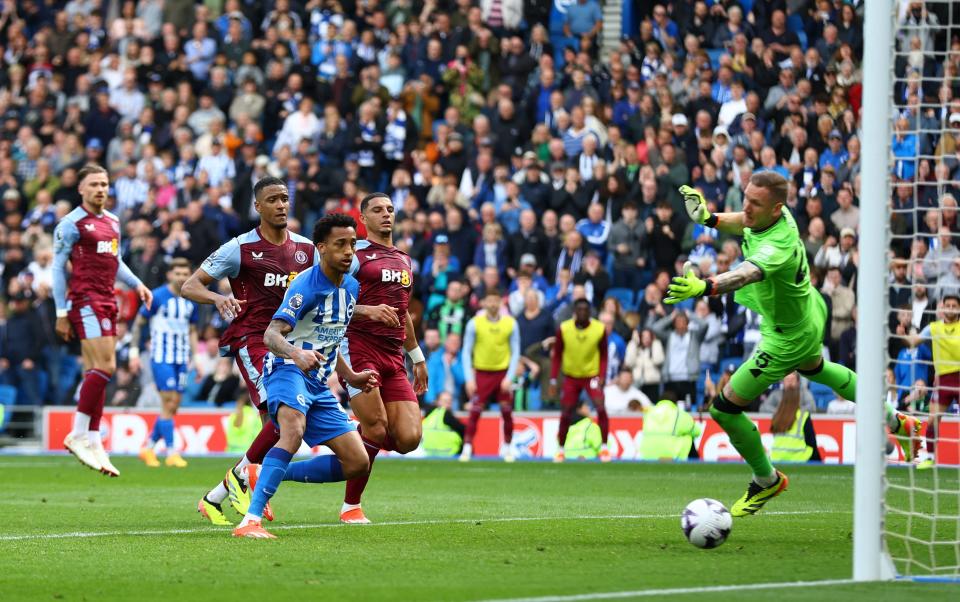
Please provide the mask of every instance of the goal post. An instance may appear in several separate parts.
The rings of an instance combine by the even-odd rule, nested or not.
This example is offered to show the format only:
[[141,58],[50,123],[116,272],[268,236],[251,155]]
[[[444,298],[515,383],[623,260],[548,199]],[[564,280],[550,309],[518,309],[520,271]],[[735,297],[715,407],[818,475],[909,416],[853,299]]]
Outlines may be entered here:
[[[960,290],[960,255],[956,250],[960,229],[957,207],[960,196],[960,4],[956,0],[872,0],[865,4],[862,103],[860,129],[862,135],[858,298],[856,445],[853,520],[853,579],[861,582],[895,578],[960,582],[960,421],[955,413],[960,397],[956,389],[959,331],[948,300]],[[903,461],[887,452],[885,401],[889,400],[922,424],[918,436],[901,442],[908,456]],[[929,335],[922,349],[914,336],[926,328]],[[886,372],[890,365],[897,369],[890,384]],[[896,269],[892,269],[891,250],[897,253]],[[898,268],[908,266],[907,276]]]
[[863,99],[861,118],[863,138],[861,160],[860,262],[857,281],[858,314],[857,345],[857,397],[856,416],[857,432],[854,482],[853,535],[853,578],[859,582],[893,578],[885,554],[883,541],[885,457],[883,407],[886,356],[886,328],[876,326],[886,324],[888,221],[887,201],[890,197],[890,121],[892,116],[893,60],[895,0],[872,0],[866,4],[864,20]]

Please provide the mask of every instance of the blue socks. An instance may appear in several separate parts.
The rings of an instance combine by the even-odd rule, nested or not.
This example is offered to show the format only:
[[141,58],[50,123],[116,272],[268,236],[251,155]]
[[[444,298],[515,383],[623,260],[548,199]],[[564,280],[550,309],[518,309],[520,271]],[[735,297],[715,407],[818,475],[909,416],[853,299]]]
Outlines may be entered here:
[[158,419],[156,424],[165,443],[168,454],[174,453],[174,422],[172,418],[170,419]]
[[164,441],[168,454],[174,452],[174,423],[173,419],[166,419],[158,418],[155,422],[150,437],[150,442],[156,444],[162,438]]
[[259,478],[247,514],[261,517],[266,504],[275,493],[286,472],[292,458],[292,454],[282,449],[275,447],[268,451],[263,461]]
[[284,481],[293,481],[305,483],[319,483],[344,481],[342,466],[338,458],[334,455],[321,455],[311,459],[290,464],[283,478]]

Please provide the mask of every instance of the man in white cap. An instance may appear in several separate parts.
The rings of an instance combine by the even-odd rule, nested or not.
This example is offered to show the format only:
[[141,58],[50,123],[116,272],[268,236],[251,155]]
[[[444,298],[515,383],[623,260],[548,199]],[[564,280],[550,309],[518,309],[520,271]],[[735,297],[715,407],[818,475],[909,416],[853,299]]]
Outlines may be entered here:
[[699,150],[696,137],[689,127],[689,122],[687,116],[682,113],[676,113],[671,117],[671,122],[673,127],[674,141],[678,151],[682,152],[686,160],[686,165],[691,169],[699,163]]

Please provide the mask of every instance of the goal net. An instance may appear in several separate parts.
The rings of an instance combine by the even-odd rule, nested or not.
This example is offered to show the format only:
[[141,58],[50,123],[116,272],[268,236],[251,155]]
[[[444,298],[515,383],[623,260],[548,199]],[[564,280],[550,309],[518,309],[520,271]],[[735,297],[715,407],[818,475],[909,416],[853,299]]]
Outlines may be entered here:
[[[960,4],[954,0],[892,1],[888,16],[892,40],[887,47],[889,87],[887,95],[887,140],[886,192],[889,198],[886,225],[888,250],[884,276],[887,344],[886,403],[918,421],[915,438],[901,438],[888,455],[884,472],[883,547],[899,577],[960,579],[960,431],[957,416],[960,387],[960,263],[960,216],[957,209],[960,198]],[[876,171],[869,172],[865,163],[862,179],[877,178]],[[878,206],[868,196],[860,207]],[[860,296],[861,307],[877,299]],[[860,328],[875,328],[877,324],[860,321]],[[880,98],[864,96],[864,107]],[[883,1],[867,10],[880,9]],[[863,129],[873,125],[863,120]]]

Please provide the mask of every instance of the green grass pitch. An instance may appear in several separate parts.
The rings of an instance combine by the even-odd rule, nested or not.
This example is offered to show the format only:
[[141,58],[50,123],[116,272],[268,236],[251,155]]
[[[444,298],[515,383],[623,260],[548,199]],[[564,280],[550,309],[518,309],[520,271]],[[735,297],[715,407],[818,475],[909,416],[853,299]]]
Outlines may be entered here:
[[0,561],[0,600],[110,600],[217,601],[320,600],[433,601],[515,599],[634,591],[617,597],[579,596],[577,600],[603,599],[736,600],[864,600],[955,599],[960,589],[955,585],[910,583],[842,584],[740,591],[639,595],[652,589],[847,579],[851,574],[852,470],[846,467],[792,466],[790,490],[757,516],[735,520],[731,538],[717,550],[699,550],[687,544],[679,528],[679,512],[694,497],[715,497],[728,505],[741,494],[749,473],[743,465],[596,463],[575,464],[408,461],[379,461],[363,505],[375,526],[340,526],[337,522],[343,484],[315,485],[284,483],[273,503],[279,519],[270,525],[278,541],[233,540],[228,529],[211,527],[195,512],[196,501],[230,464],[227,459],[193,459],[188,469],[147,469],[134,458],[117,458],[123,477],[111,480],[83,468],[69,457],[6,457],[0,457]]

